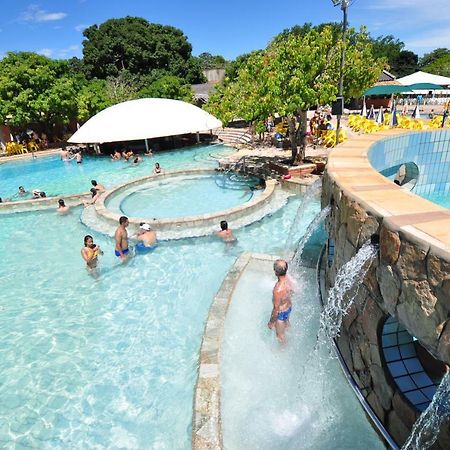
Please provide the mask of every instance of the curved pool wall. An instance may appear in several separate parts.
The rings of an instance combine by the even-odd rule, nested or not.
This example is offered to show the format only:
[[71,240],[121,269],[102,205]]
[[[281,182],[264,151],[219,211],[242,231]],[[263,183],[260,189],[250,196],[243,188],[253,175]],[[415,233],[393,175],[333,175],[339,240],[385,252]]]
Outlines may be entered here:
[[[325,268],[327,288],[333,286],[338,270],[356,254],[363,244],[375,234],[379,236],[380,244],[378,256],[371,265],[362,284],[357,290],[354,302],[344,319],[337,342],[341,353],[356,383],[376,415],[399,446],[405,442],[420,412],[398,387],[392,376],[382,349],[382,329],[387,319],[392,315],[433,355],[442,362],[450,363],[450,232],[450,211],[396,185],[378,172],[399,163],[410,162],[400,157],[412,157],[405,145],[414,142],[427,144],[425,149],[416,148],[414,153],[419,155],[415,161],[422,171],[418,178],[422,190],[443,189],[444,175],[435,184],[430,176],[433,164],[423,164],[425,160],[433,161],[433,157],[445,159],[445,152],[431,152],[431,149],[447,148],[448,134],[441,131],[417,133],[390,130],[372,135],[358,136],[331,152],[323,182],[322,206],[331,205],[331,212],[327,221],[329,237],[329,263]],[[450,422],[441,429],[437,448],[449,448]]]
[[[248,202],[225,210],[201,215],[169,219],[155,219],[151,217],[129,217],[130,227],[131,232],[137,231],[140,222],[148,222],[158,233],[161,239],[177,239],[185,237],[192,237],[210,234],[217,229],[221,220],[227,220],[231,228],[235,228],[253,223],[266,215],[279,209],[285,204],[289,195],[275,189],[277,184],[276,180],[267,180],[265,190],[255,198]],[[165,173],[144,177],[119,185],[103,194],[92,208],[87,208],[83,214],[82,219],[85,224],[105,234],[112,235],[122,214],[113,211],[108,208],[108,202],[113,201],[115,197],[122,195],[126,191],[149,181],[164,178],[169,180],[173,176],[209,175],[215,173],[210,169],[192,169]]]
[[419,172],[418,180],[413,190],[417,194],[423,196],[430,194],[442,193],[447,192],[450,188],[450,130],[446,129],[435,131],[429,131],[411,132],[393,137],[382,139],[372,145],[367,154],[370,162],[374,168],[380,172],[386,171],[390,168],[406,163],[413,162],[417,165]]

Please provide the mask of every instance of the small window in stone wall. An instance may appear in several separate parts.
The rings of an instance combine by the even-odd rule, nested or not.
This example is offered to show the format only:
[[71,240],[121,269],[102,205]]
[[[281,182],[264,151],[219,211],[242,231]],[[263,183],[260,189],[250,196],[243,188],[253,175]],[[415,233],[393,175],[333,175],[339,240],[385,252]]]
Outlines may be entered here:
[[327,250],[327,255],[328,267],[331,267],[334,257],[334,253],[335,247],[334,242],[332,239],[328,239]]
[[[420,411],[424,411],[430,403],[437,388],[437,385],[440,380],[436,380],[436,374],[430,375],[426,372],[418,355],[418,343],[414,337],[409,334],[402,324],[397,321],[394,317],[389,317],[384,324],[382,334],[382,345],[385,361],[390,373],[399,389],[408,400]],[[435,360],[420,346],[420,351],[428,354],[428,359],[433,359],[438,366],[440,363]]]

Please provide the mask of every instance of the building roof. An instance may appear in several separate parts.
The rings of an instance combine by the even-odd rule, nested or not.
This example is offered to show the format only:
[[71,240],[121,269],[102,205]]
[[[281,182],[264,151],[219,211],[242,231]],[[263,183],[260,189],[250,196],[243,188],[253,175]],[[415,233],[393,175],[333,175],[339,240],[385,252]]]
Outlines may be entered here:
[[192,85],[192,88],[194,92],[193,98],[196,100],[202,101],[204,103],[205,103],[209,100],[209,96],[214,90],[217,83],[204,83],[200,84],[196,84]]
[[177,100],[156,98],[145,98],[125,102],[106,108],[87,121],[67,142],[74,143],[96,143],[129,141],[199,132],[217,128],[222,126],[221,122],[213,116],[200,108],[191,104]]
[[406,85],[410,85],[418,83],[431,83],[443,86],[450,86],[450,78],[442,76],[432,74],[420,71],[414,73],[401,78],[397,79],[401,84]]

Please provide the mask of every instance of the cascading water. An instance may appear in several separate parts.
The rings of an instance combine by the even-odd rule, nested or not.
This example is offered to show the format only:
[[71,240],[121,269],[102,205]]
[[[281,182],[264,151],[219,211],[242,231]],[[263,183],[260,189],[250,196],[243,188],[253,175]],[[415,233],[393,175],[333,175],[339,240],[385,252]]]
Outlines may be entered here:
[[304,247],[314,232],[315,232],[322,222],[328,215],[330,212],[332,206],[328,205],[318,213],[308,226],[304,234],[301,238],[298,243],[293,257],[291,261],[292,266],[296,267],[300,264]]
[[343,266],[339,270],[336,276],[335,284],[328,294],[328,301],[321,314],[320,320],[319,339],[326,337],[330,339],[337,337],[341,327],[343,318],[351,306],[356,295],[356,291],[350,298],[345,296],[356,283],[362,281],[370,266],[371,265],[367,263],[373,259],[377,253],[377,247],[368,240],[353,257]]
[[317,200],[316,198],[321,191],[322,183],[321,177],[312,184],[307,188],[304,194],[301,202],[298,208],[296,215],[288,233],[285,245],[285,257],[295,246],[295,242],[297,241],[297,237],[300,233],[301,226],[303,225],[304,216],[304,212],[307,208],[310,203]]
[[450,419],[450,373],[446,373],[441,382],[428,407],[421,415],[414,425],[411,433],[401,450],[423,450],[432,446],[435,442],[438,436],[442,424]]

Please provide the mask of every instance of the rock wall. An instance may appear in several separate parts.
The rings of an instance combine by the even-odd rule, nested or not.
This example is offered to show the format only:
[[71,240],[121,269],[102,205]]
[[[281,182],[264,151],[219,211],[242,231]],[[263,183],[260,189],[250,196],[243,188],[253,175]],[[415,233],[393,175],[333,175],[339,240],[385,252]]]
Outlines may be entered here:
[[[327,221],[327,230],[335,246],[333,264],[325,269],[328,288],[333,286],[337,271],[356,254],[359,248],[375,233],[380,236],[380,249],[377,259],[372,263],[363,283],[358,287],[354,303],[344,318],[340,336],[337,342],[344,358],[356,382],[374,411],[398,444],[403,445],[419,413],[400,392],[385,366],[380,337],[383,324],[389,315],[395,316],[407,329],[429,352],[442,361],[450,365],[450,262],[442,255],[433,254],[425,242],[410,242],[404,233],[390,229],[382,217],[374,217],[342,191],[325,172],[323,183],[322,198],[322,207],[331,203],[332,209]],[[433,448],[450,448],[450,424],[446,424],[440,435],[438,444]]]

